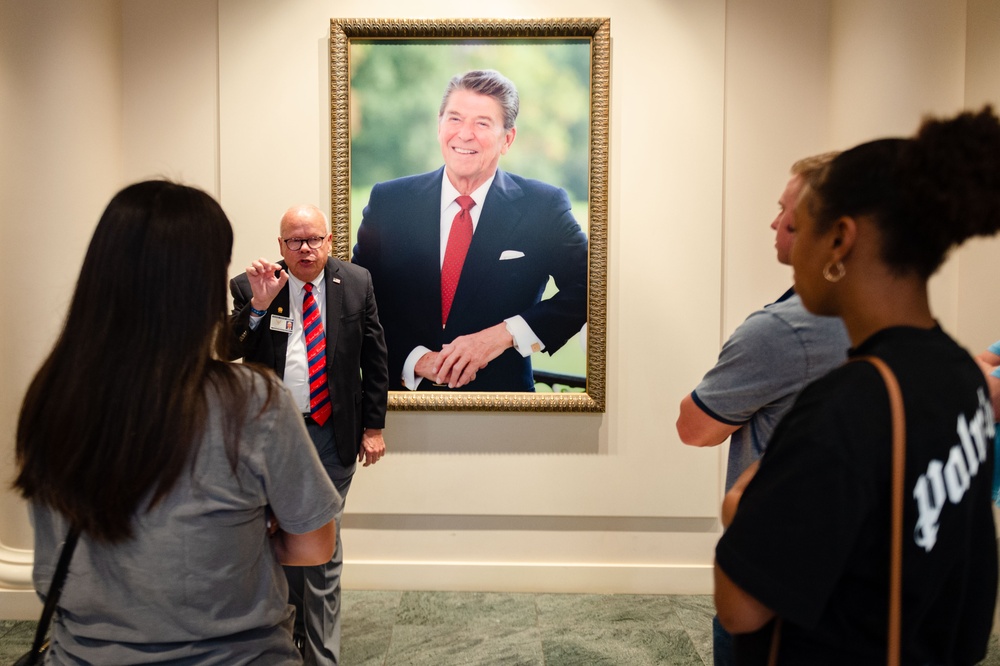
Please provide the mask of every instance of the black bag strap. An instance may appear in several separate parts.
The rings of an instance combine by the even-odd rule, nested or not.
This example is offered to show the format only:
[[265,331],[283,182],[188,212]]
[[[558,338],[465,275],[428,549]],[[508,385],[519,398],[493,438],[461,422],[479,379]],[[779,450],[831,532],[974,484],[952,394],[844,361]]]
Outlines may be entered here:
[[61,551],[39,623],[37,627],[28,665],[34,665],[42,651],[51,621],[68,573],[69,564],[79,537],[79,529],[75,526],[70,528]]

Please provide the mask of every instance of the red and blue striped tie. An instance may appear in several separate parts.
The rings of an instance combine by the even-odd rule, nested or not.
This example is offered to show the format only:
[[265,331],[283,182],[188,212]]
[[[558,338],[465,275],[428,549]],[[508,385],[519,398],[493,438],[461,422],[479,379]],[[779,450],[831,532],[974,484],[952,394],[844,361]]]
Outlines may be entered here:
[[303,302],[303,324],[306,346],[310,388],[310,415],[314,422],[321,426],[327,421],[332,411],[327,375],[325,334],[317,303],[312,293],[313,285],[307,282],[304,286],[305,292]]

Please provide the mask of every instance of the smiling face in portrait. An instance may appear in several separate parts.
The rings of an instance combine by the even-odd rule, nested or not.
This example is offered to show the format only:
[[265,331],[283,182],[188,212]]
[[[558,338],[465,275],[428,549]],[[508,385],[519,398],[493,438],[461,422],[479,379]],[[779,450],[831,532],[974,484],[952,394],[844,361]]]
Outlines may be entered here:
[[[311,282],[324,270],[331,247],[332,237],[328,230],[325,217],[319,210],[309,206],[290,208],[282,218],[280,226],[280,236],[278,240],[281,255],[288,265],[288,271],[297,278],[305,282]],[[284,241],[286,239],[308,239],[317,237],[324,238],[319,248],[310,248],[308,242],[303,242],[299,250],[290,250]]]
[[514,140],[516,128],[505,130],[501,105],[495,98],[463,89],[457,89],[452,92],[439,119],[438,136],[448,176],[452,184],[463,194],[469,194],[492,176],[496,169],[501,155],[505,154]]
[[771,229],[776,232],[775,248],[776,248],[778,262],[785,265],[791,265],[791,257],[792,247],[795,241],[795,209],[803,183],[802,176],[796,175],[789,180],[783,193],[779,199],[779,213],[771,224]]

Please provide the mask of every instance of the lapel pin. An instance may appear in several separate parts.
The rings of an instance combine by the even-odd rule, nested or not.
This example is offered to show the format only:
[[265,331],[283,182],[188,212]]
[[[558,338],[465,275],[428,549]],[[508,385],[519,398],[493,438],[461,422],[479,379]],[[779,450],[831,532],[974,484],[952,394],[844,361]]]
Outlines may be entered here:
[[335,276],[332,280],[334,283],[339,284],[341,283],[341,279],[336,277]]
[[283,313],[283,309],[282,307],[278,307],[277,310],[278,314],[282,314]]

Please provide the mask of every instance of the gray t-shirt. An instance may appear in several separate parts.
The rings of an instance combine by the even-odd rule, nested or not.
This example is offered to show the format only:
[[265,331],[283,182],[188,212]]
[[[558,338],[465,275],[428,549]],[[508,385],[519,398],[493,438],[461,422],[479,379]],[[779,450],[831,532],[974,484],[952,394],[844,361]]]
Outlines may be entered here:
[[844,362],[850,343],[841,319],[833,317],[820,317],[807,312],[796,294],[754,312],[736,330],[722,348],[718,361],[692,393],[694,402],[717,422],[742,426],[731,435],[726,484],[727,491],[743,471],[762,455],[776,425],[791,406],[796,396],[805,386]]
[[[239,459],[235,476],[224,451],[219,400],[209,390],[209,414],[205,436],[190,475],[182,474],[173,490],[150,513],[141,512],[134,518],[134,539],[110,546],[82,536],[74,553],[54,624],[50,663],[136,664],[141,663],[201,664],[277,664],[302,663],[291,639],[292,606],[287,603],[287,582],[267,536],[264,510],[268,506],[284,530],[298,535],[317,529],[332,520],[340,498],[320,463],[301,416],[285,387],[276,385],[274,401],[258,416],[265,394],[264,378],[253,374],[255,388],[239,447]],[[31,508],[35,534],[34,584],[37,590],[47,591],[67,526],[60,514],[35,503]],[[251,376],[249,369],[237,366],[239,371]]]

